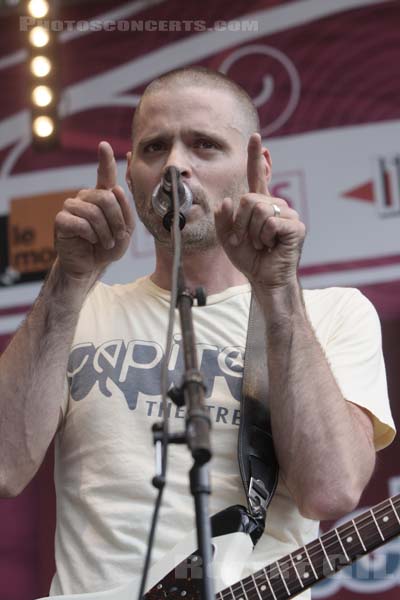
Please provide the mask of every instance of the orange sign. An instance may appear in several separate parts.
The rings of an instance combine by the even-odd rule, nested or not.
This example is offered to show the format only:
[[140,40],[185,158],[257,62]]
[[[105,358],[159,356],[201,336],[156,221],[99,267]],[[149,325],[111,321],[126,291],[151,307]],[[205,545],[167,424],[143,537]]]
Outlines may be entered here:
[[55,258],[53,236],[54,220],[56,215],[62,208],[65,198],[77,195],[77,190],[67,190],[61,192],[16,198],[11,201],[8,221],[9,263],[12,268],[22,274],[44,271],[49,269]]

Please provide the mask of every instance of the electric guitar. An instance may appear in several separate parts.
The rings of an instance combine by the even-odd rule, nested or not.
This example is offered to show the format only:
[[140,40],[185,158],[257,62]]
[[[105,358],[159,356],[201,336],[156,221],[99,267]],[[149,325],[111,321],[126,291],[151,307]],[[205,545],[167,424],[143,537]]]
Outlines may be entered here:
[[[299,594],[313,585],[394,538],[400,533],[400,494],[384,501],[365,512],[269,565],[240,580],[242,571],[253,549],[251,538],[246,532],[245,508],[238,506],[230,507],[212,517],[214,584],[216,600],[286,600]],[[197,552],[194,532],[181,542],[163,559],[150,570],[146,595],[146,600],[201,600],[201,560]],[[133,581],[108,591],[74,595],[53,596],[51,600],[137,600],[140,581]]]

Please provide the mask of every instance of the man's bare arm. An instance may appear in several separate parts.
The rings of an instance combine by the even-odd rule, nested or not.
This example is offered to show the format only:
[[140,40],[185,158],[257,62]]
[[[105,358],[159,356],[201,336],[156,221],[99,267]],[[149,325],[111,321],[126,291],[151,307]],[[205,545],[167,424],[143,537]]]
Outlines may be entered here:
[[332,518],[345,513],[354,508],[373,470],[375,455],[372,439],[372,424],[367,414],[344,399],[307,317],[298,280],[298,267],[306,230],[297,212],[284,200],[270,195],[268,185],[271,175],[271,161],[267,149],[262,147],[260,135],[254,134],[249,138],[247,171],[249,192],[244,194],[238,203],[234,203],[232,198],[225,198],[214,214],[219,239],[232,263],[248,278],[263,310],[267,329],[268,361],[272,429],[281,471],[288,487],[300,510],[304,516],[320,519]]
[[332,519],[349,512],[357,505],[361,494],[372,474],[375,463],[372,422],[364,411],[344,399],[321,347],[308,320],[302,300],[300,287],[295,285],[285,290],[256,290],[256,294],[263,308],[267,325],[266,330],[268,349],[268,367],[270,383],[271,423],[281,473],[287,486],[304,516],[317,519]]
[[33,477],[41,463],[56,431],[60,419],[62,400],[65,394],[66,372],[69,351],[82,304],[88,291],[88,283],[71,280],[60,268],[59,262],[56,261],[30,313],[0,358],[0,497],[17,496]]
[[126,252],[134,226],[133,213],[122,188],[116,185],[117,170],[112,147],[103,141],[99,146],[99,163],[96,188],[81,190],[76,197],[67,199],[55,222],[55,244],[58,257],[31,312],[0,359],[0,496],[15,496],[29,483],[39,467],[58,426],[65,389],[68,357],[80,311],[87,294],[109,263],[117,260]]

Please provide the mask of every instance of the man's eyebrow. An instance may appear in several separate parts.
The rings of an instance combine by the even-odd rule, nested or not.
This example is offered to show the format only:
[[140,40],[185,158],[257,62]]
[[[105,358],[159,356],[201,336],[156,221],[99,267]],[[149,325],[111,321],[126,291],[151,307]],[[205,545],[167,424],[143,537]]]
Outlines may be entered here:
[[214,141],[222,147],[228,146],[229,144],[227,140],[222,136],[221,136],[213,131],[203,130],[191,130],[190,133],[192,136],[198,139],[201,138],[205,138]]
[[173,136],[163,134],[161,133],[155,133],[142,138],[138,143],[139,147],[142,147],[150,143],[152,143],[162,141],[168,141]]
[[[227,141],[223,137],[211,130],[203,129],[193,129],[191,128],[183,131],[183,135],[185,136],[197,138],[207,138],[216,142],[222,146],[227,145]],[[173,138],[173,134],[166,133],[160,132],[161,133],[156,132],[156,133],[146,136],[138,142],[139,149],[145,146],[150,143],[161,142],[169,142]]]

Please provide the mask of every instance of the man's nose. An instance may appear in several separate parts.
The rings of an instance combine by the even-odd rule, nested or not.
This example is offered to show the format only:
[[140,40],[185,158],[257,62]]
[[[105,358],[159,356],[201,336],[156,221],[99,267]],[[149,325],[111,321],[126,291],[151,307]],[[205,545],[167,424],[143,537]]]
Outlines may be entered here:
[[171,148],[166,160],[163,171],[164,174],[168,168],[172,166],[176,167],[182,176],[187,177],[191,177],[192,171],[189,156],[184,146],[180,144],[174,144]]

